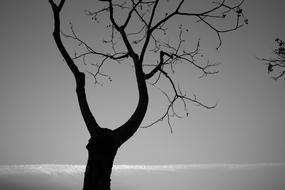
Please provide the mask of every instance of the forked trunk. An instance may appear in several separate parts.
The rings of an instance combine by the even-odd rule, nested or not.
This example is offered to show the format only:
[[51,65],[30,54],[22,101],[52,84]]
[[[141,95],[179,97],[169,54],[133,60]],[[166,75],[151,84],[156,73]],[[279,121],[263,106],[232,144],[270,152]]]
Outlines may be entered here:
[[90,138],[88,145],[86,147],[88,151],[88,160],[85,173],[84,180],[83,190],[110,190],[111,182],[111,178],[110,180],[112,169],[113,163],[118,147],[114,141],[113,134],[112,130],[102,128],[95,136]]
[[[114,159],[118,149],[121,145],[134,135],[141,123],[146,113],[149,101],[145,75],[143,71],[142,62],[132,48],[128,40],[127,35],[122,27],[116,28],[121,34],[124,42],[129,52],[121,57],[131,57],[134,63],[139,95],[139,98],[137,106],[134,112],[128,120],[121,126],[112,131],[112,130],[100,127],[96,121],[89,107],[86,96],[85,87],[85,74],[79,70],[77,66],[65,48],[62,42],[60,33],[60,12],[66,0],[61,0],[59,4],[55,4],[53,0],[49,0],[54,14],[54,29],[53,36],[57,46],[74,76],[76,80],[76,89],[80,110],[91,137],[87,146],[88,154],[88,160],[85,173],[84,180],[83,190],[110,190],[111,182],[110,178]],[[110,14],[113,19],[112,6],[110,6]],[[105,58],[112,58],[108,54],[106,54]],[[118,57],[113,59],[119,59]]]

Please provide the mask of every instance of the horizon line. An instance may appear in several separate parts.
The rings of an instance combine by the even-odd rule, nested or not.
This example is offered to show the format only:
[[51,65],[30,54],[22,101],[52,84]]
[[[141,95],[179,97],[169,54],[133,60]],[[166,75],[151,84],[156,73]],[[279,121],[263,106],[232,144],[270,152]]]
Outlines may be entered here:
[[[193,169],[206,170],[210,169],[211,170],[215,169],[230,170],[253,169],[263,168],[268,167],[285,167],[285,163],[267,162],[268,163],[264,162],[260,163],[248,163],[244,164],[230,163],[216,163],[194,164],[178,164],[156,165],[141,165],[137,164],[135,165],[131,165],[121,164],[113,166],[113,170],[117,172],[142,171],[165,172],[169,172],[182,171]],[[74,164],[21,164],[19,165],[0,165],[0,174],[19,173],[39,173],[51,175],[52,174],[67,174],[84,173],[86,165]]]

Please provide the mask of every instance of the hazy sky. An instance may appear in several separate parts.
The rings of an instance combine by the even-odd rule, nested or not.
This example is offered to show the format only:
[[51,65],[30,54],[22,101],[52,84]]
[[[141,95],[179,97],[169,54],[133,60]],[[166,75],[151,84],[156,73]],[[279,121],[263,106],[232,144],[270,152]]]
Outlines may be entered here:
[[[190,26],[194,33],[201,28],[201,47],[210,52],[209,59],[223,63],[218,67],[220,74],[208,78],[198,79],[199,74],[190,69],[185,71],[182,77],[187,92],[194,93],[202,100],[210,104],[219,101],[218,107],[212,110],[208,110],[189,104],[190,117],[180,120],[173,120],[173,134],[170,133],[166,122],[162,122],[148,129],[140,129],[135,136],[120,149],[115,160],[115,164],[182,164],[205,163],[234,163],[285,162],[285,110],[285,84],[283,80],[276,82],[267,77],[265,66],[258,61],[256,57],[269,57],[276,37],[285,39],[285,28],[282,24],[285,17],[284,8],[285,4],[283,0],[262,1],[256,0],[245,0],[244,11],[249,20],[249,24],[235,32],[222,35],[223,44],[219,51],[211,51],[218,43],[215,34],[199,24]],[[1,33],[0,60],[0,164],[40,164],[44,163],[67,164],[86,164],[87,152],[85,147],[89,137],[80,113],[74,89],[75,85],[73,77],[61,57],[52,38],[53,22],[52,13],[48,0],[37,1],[33,0],[20,1],[12,0],[1,0],[0,12]],[[96,94],[89,94],[90,103],[99,123],[106,127],[112,128],[124,122],[134,109],[136,101],[136,87],[129,74],[134,70],[126,65],[112,65],[113,82],[104,81],[104,87],[96,86],[94,90]],[[89,17],[84,16],[84,9],[96,9],[97,1],[67,1],[62,13],[64,18],[62,22],[63,30],[68,31],[68,22],[73,22],[75,30],[95,37],[93,39],[103,40],[104,35],[92,21]],[[156,114],[160,108],[156,103],[166,97],[158,96],[158,91],[150,87],[150,97],[152,105],[147,114],[146,122]],[[187,1],[189,7],[194,7],[198,1]]]

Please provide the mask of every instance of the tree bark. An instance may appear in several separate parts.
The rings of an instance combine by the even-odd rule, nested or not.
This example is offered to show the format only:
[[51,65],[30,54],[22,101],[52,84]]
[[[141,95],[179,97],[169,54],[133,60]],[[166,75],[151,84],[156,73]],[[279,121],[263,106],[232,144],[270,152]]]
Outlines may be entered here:
[[110,180],[112,169],[113,163],[118,147],[116,143],[115,143],[113,131],[109,129],[101,128],[94,136],[90,138],[89,142],[86,147],[88,151],[88,159],[84,179],[83,190],[110,190],[111,182],[111,178]]

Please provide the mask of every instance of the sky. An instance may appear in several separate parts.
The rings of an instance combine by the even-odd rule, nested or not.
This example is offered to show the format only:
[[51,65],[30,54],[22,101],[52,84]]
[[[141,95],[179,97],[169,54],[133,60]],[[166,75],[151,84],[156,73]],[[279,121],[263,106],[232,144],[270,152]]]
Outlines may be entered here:
[[[284,81],[275,82],[267,76],[266,67],[255,57],[271,57],[274,44],[275,37],[284,38],[285,28],[282,24],[284,2],[280,0],[269,1],[247,0],[243,6],[249,24],[234,32],[222,35],[223,44],[219,51],[214,51],[218,41],[214,32],[198,23],[189,26],[194,37],[188,40],[197,39],[195,35],[199,33],[202,48],[209,59],[223,64],[218,66],[219,74],[199,79],[199,74],[190,67],[186,70],[182,69],[178,72],[186,91],[190,94],[195,93],[200,100],[210,104],[218,102],[216,109],[209,110],[189,104],[190,115],[186,119],[172,120],[173,131],[172,135],[165,121],[147,129],[139,129],[135,136],[120,148],[114,164],[182,164],[225,163],[285,163],[285,126],[285,103],[283,99],[285,92]],[[76,97],[74,79],[61,57],[52,38],[53,22],[51,9],[47,0],[38,1],[28,0],[24,1],[2,0],[0,9],[1,36],[0,60],[0,165],[27,164],[85,164],[87,159],[86,145],[89,137],[79,110]],[[102,79],[103,87],[88,82],[88,98],[91,108],[99,123],[104,127],[114,128],[125,121],[135,108],[137,97],[135,84],[133,80],[132,69],[129,65],[110,64],[106,69],[112,76],[112,82]],[[83,14],[85,9],[95,10],[101,3],[86,0],[82,1],[67,1],[63,10],[62,29],[69,33],[69,22],[73,23],[74,28],[92,42],[101,41],[105,36],[103,25],[97,25],[88,17]],[[164,96],[149,85],[151,103],[144,122],[148,124],[162,109]],[[187,1],[187,7],[199,7],[198,1]],[[71,41],[65,40],[65,44],[73,51]]]

